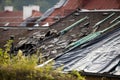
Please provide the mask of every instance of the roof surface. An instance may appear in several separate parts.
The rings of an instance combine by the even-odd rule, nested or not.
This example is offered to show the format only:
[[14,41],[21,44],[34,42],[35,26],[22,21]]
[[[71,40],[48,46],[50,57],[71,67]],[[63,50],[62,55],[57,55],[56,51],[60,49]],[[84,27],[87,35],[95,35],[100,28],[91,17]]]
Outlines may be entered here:
[[[9,24],[5,26],[19,26],[24,20],[23,19],[23,11],[3,11],[1,12],[0,13],[0,26],[4,26],[6,25],[4,24]],[[41,12],[34,10],[33,9],[31,17],[33,18],[35,17],[39,17],[43,14]]]
[[43,23],[45,23],[49,22],[50,25],[54,23],[55,22],[54,18],[56,17],[54,16],[60,16],[60,18],[62,18],[66,16],[72,12],[76,10],[76,8],[78,8],[80,1],[78,0],[68,0],[63,6],[54,10],[54,12],[52,12],[52,13],[48,18],[43,21]]
[[120,0],[84,0],[83,7],[81,8],[88,9],[119,9],[120,7]]
[[42,12],[34,10],[32,12],[32,16],[30,17],[40,17],[42,14]]
[[51,15],[48,16],[42,23],[42,24],[49,23],[49,25],[51,25],[57,21],[53,19],[56,17],[54,16],[60,16],[60,18],[62,18],[66,16],[77,9],[78,7],[82,9],[91,9],[89,10],[93,9],[91,10],[96,9],[119,9],[120,7],[120,0],[69,0],[65,3],[67,4],[65,4],[61,7],[57,9],[54,10]]
[[13,12],[9,11],[3,11],[1,12],[0,13],[0,26],[4,26],[6,23],[10,23],[7,25],[12,26],[18,26],[18,24],[20,24],[23,20],[23,12],[21,11],[11,11]]
[[[38,45],[41,34],[35,34],[35,32],[33,36],[31,32],[29,39],[28,37],[27,41],[28,39],[27,43],[31,42],[30,43],[29,46],[33,44],[34,42],[34,46],[31,47],[34,47],[39,46],[43,48],[44,46],[44,49],[42,53],[46,53],[42,55],[48,56],[55,57],[55,55],[60,53],[62,52],[58,50],[62,49],[62,51],[65,47],[65,45],[72,41],[77,40],[81,38],[81,32],[83,35],[82,37],[88,35],[93,30],[92,28],[98,21],[102,20],[108,16],[109,15],[113,13],[113,11],[93,12],[79,12],[77,11],[66,17],[58,23],[54,24],[56,25],[51,26],[51,28],[56,29],[59,31],[60,31],[68,26],[69,26],[87,15],[89,18],[89,19],[82,23],[78,25],[74,28],[64,35],[59,37],[60,38],[53,38],[44,42],[45,43],[39,44]],[[78,53],[76,52],[71,52],[66,56],[63,55],[64,60],[65,59],[63,62],[65,61],[66,62],[65,65],[66,66],[66,63],[70,63],[71,64],[73,62],[67,62],[67,61],[71,61],[66,58],[67,57],[69,57],[70,60],[74,62],[73,58],[78,59],[80,58],[77,56],[80,55],[85,52],[84,59],[80,60],[80,61],[84,63],[83,61],[85,61],[86,64],[88,62],[90,65],[89,67],[87,64],[82,65],[90,68],[88,70],[88,68],[83,71],[91,72],[90,71],[90,70],[95,72],[96,71],[100,72],[100,73],[104,71],[109,72],[109,69],[112,73],[111,68],[114,67],[114,65],[116,69],[113,69],[116,71],[119,66],[117,68],[115,65],[119,63],[119,59],[117,58],[119,55],[119,51],[118,53],[119,47],[118,49],[119,45],[119,30],[115,31],[112,32],[114,33],[111,33],[106,36],[98,39],[99,40],[97,44],[97,42],[93,42],[96,43],[91,45],[83,49],[86,49],[80,52],[79,51],[80,48],[77,49]],[[109,26],[110,26],[110,21],[111,21],[117,17],[118,17],[120,12],[119,11],[114,13],[117,13],[104,23],[100,25],[102,26],[97,30],[102,30]],[[13,31],[9,32],[11,30],[5,31],[0,30],[2,34],[1,37],[3,39],[3,34],[5,38],[10,34],[14,34],[15,31],[19,34],[19,29],[17,32],[15,29],[14,33]],[[84,27],[84,24],[88,22],[91,24],[86,27]],[[22,33],[20,31],[20,34],[23,34],[22,37],[25,33],[27,35],[30,32],[26,31],[27,33],[22,32]],[[80,67],[81,68],[78,64],[79,64],[79,60],[78,61],[76,65],[79,67],[79,71],[80,69],[81,71]],[[80,15],[75,15],[75,13],[80,13]],[[58,62],[62,61],[58,57]],[[89,51],[92,49],[93,49],[93,52]],[[71,69],[71,67],[68,68],[66,67],[67,69]],[[94,55],[92,57],[92,59],[90,55]],[[71,57],[69,55],[74,56],[70,58]],[[91,61],[86,61],[89,59]],[[95,46],[98,44],[98,47]],[[102,67],[100,66],[97,65],[102,65]],[[96,54],[98,53],[100,55],[98,55]],[[105,42],[105,43],[102,42],[106,41]],[[98,52],[97,51],[95,50],[98,50]],[[99,63],[101,64],[96,64]],[[36,48],[32,48],[34,49]],[[103,54],[102,52],[103,50]],[[104,65],[104,61],[105,63]],[[107,65],[107,69],[106,67]],[[73,53],[75,54],[72,54]],[[91,54],[88,54],[89,53]],[[97,59],[96,57],[97,56]],[[103,61],[103,64],[102,62]]]

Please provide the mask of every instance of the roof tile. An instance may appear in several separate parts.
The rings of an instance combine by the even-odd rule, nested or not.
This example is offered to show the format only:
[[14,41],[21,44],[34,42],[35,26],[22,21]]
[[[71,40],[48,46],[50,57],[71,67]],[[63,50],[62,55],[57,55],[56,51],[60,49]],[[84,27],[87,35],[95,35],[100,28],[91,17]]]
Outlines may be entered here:
[[54,21],[54,17],[58,15],[63,17],[69,14],[73,11],[77,9],[75,8],[81,7],[79,8],[88,9],[119,9],[120,7],[120,0],[69,0],[67,4],[66,4],[60,8],[56,9],[55,10],[49,17],[42,22],[43,24],[44,22],[44,24],[49,22],[50,26],[51,25],[56,21]]
[[84,3],[86,3],[83,7],[83,8],[88,9],[119,9],[120,7],[120,0],[85,0]]
[[22,11],[11,11],[13,12],[7,11],[3,11],[1,12],[0,13],[0,26],[3,26],[7,23],[9,23],[9,26],[16,26],[21,23],[23,19],[21,18],[23,18],[23,14]]
[[[61,8],[55,9],[55,11],[49,16],[51,17],[49,17],[45,20],[42,22],[45,23],[49,22],[50,26],[51,25],[55,22],[54,19],[55,16],[59,16],[63,17],[69,14],[77,8],[78,8],[79,4],[80,1],[78,0],[70,0],[66,3],[68,4],[63,5]],[[66,11],[69,11],[69,13],[66,13]]]
[[[3,11],[1,12],[0,13],[0,26],[3,26],[8,23],[10,24],[7,26],[19,26],[23,21],[23,11]],[[38,11],[33,10],[32,13],[31,17],[37,17],[42,15],[42,13]]]

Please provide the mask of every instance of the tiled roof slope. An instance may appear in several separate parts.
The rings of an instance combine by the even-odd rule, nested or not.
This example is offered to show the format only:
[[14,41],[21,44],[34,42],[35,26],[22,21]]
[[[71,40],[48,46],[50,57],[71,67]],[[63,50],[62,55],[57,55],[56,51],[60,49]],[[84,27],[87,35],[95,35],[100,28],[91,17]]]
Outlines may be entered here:
[[[4,11],[0,12],[0,26],[5,26],[5,24],[10,23],[6,26],[19,26],[23,21],[23,11]],[[34,10],[32,12],[31,18],[32,16],[32,18],[41,16],[43,14],[41,12]]]
[[4,11],[0,12],[0,26],[3,26],[7,23],[9,23],[9,26],[16,26],[22,22],[23,16],[23,12],[21,11]]
[[54,17],[57,16],[63,17],[69,14],[74,11],[75,11],[76,7],[77,9],[81,1],[79,0],[67,0],[69,1],[60,8],[56,9],[55,10],[47,19],[42,22],[45,23],[49,22],[50,25],[54,23],[55,21],[54,22]]
[[73,11],[75,11],[78,7],[82,9],[119,9],[120,7],[120,0],[68,0],[68,1],[65,5],[60,8],[56,9],[55,10],[49,17],[42,22],[42,24],[44,24],[48,22],[49,24],[50,25],[56,22],[54,19],[55,16],[59,16],[63,17],[69,14]]
[[30,17],[38,17],[42,15],[43,14],[39,11],[33,10],[32,12],[32,16]]
[[120,0],[84,0],[83,3],[84,1],[83,6],[82,8],[89,9],[119,9],[120,7]]

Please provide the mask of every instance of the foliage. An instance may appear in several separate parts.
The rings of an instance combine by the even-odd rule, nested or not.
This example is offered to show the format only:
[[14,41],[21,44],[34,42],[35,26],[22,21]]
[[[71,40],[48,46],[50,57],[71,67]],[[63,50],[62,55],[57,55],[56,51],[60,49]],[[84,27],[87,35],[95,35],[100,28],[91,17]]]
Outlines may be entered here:
[[80,80],[84,80],[84,76],[83,78],[78,71],[74,70],[69,74],[76,76],[77,79]]
[[5,46],[5,50],[4,52],[1,48],[0,51],[0,63],[3,64],[9,64],[10,60],[10,55],[8,54],[10,51],[11,45],[13,42],[13,40],[8,40],[6,45]]
[[[5,46],[6,46],[6,47],[5,51],[1,49],[0,50],[0,79],[3,80],[86,80],[82,77],[81,76],[81,75],[76,72],[75,72],[68,74],[60,73],[59,71],[61,70],[54,70],[52,67],[53,64],[51,63],[43,67],[39,68],[35,68],[35,67],[38,63],[38,53],[31,56],[24,56],[22,51],[20,50],[19,50],[17,55],[15,56],[11,56],[10,58],[9,51],[10,53],[10,48],[13,41],[9,40]],[[39,55],[41,56],[40,53]]]

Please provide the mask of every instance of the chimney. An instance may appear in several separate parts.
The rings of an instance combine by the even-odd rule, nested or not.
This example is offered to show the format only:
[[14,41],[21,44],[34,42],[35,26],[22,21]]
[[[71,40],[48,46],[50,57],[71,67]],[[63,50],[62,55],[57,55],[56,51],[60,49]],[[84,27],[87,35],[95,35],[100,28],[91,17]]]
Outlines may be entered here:
[[38,5],[30,5],[32,6],[32,10],[39,11],[40,11],[40,6]]
[[4,11],[11,11],[12,13],[13,9],[13,6],[5,6],[4,9]]
[[29,6],[23,6],[23,20],[24,20],[32,15],[32,8]]
[[24,20],[32,15],[32,12],[33,10],[38,11],[40,10],[40,7],[37,5],[30,5],[28,6],[23,6],[23,20]]

